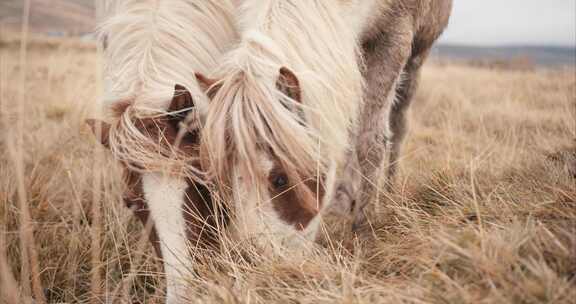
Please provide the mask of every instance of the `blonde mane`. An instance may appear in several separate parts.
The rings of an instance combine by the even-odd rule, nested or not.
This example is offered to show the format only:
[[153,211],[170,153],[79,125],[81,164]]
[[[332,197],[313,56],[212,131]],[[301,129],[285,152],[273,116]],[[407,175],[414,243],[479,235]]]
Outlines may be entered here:
[[164,109],[173,93],[174,84],[179,83],[191,90],[194,96],[201,96],[193,77],[194,72],[206,73],[216,66],[219,60],[237,37],[232,18],[233,5],[228,0],[204,0],[200,1],[188,0],[114,0],[114,6],[110,10],[110,17],[102,22],[99,27],[99,33],[101,37],[105,36],[109,46],[104,53],[106,82],[105,102],[113,103],[125,100],[132,100],[142,106]]
[[[362,98],[362,79],[359,66],[358,51],[354,34],[345,24],[343,11],[337,1],[319,0],[273,0],[267,1],[245,0],[239,8],[238,17],[242,39],[238,47],[229,53],[215,73],[222,79],[212,101],[204,130],[202,151],[210,160],[209,166],[217,177],[222,178],[229,172],[230,160],[242,164],[254,175],[258,164],[256,150],[270,148],[283,164],[304,174],[314,170],[324,171],[326,167],[342,161],[349,144],[348,131],[353,126]],[[276,87],[279,69],[284,66],[293,71],[298,77],[302,93],[302,104],[286,98]],[[298,114],[302,110],[304,122]]]
[[206,73],[211,71],[236,38],[237,34],[232,18],[234,7],[230,0],[110,0],[102,5],[105,15],[99,27],[99,34],[102,40],[106,40],[107,47],[104,52],[105,88],[103,101],[106,108],[113,108],[120,103],[130,103],[126,110],[115,114],[117,132],[109,139],[112,150],[119,159],[133,161],[151,167],[159,167],[153,162],[164,163],[169,159],[162,147],[158,147],[136,128],[133,123],[135,119],[152,115],[164,115],[174,92],[175,83],[187,88],[193,96],[197,112],[207,112],[207,99],[196,83],[194,73],[199,72]]

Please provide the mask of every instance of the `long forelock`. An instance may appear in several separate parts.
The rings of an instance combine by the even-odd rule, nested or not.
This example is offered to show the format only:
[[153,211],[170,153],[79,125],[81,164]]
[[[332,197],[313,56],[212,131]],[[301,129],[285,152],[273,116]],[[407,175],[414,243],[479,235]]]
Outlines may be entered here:
[[136,119],[150,115],[159,117],[164,115],[174,91],[174,84],[180,84],[187,88],[193,96],[196,108],[205,113],[208,102],[193,76],[195,72],[207,73],[217,65],[219,59],[237,37],[237,33],[232,16],[234,9],[233,0],[205,0],[201,1],[179,0],[102,0],[101,6],[104,10],[97,32],[102,40],[106,40],[107,46],[103,53],[105,90],[103,96],[104,107],[116,107],[115,122],[110,133],[110,145],[114,156],[133,170],[163,172],[188,176],[195,180],[203,180],[202,174],[196,165],[198,161],[196,155],[185,155],[169,145],[163,145],[152,139],[135,125]]
[[[197,152],[193,155],[186,154],[175,147],[168,144],[166,138],[151,138],[147,132],[134,123],[140,119],[158,119],[169,114],[164,112],[150,109],[142,109],[132,104],[124,107],[123,111],[112,126],[109,140],[110,148],[114,157],[125,165],[131,170],[142,173],[151,172],[164,172],[171,175],[185,177],[200,183],[206,183],[205,174],[199,167],[199,156]],[[161,132],[159,132],[160,136],[166,136]]]
[[[145,103],[156,108],[163,108],[173,92],[174,84],[178,83],[186,87],[196,99],[202,99],[202,93],[191,76],[196,72],[206,73],[216,66],[221,55],[227,50],[237,34],[232,17],[233,5],[231,0],[206,0],[200,1],[178,0],[103,0],[108,8],[98,27],[99,36],[107,41],[108,46],[103,53],[105,74],[105,90],[103,98],[106,104],[113,104],[124,99],[134,99],[141,103]],[[199,105],[204,108],[206,104],[204,99]]]
[[[343,162],[351,141],[348,135],[354,127],[357,112],[362,100],[362,78],[359,66],[357,38],[344,20],[340,5],[332,5],[332,1],[314,0],[306,1],[260,0],[243,0],[238,10],[238,24],[242,38],[237,48],[227,54],[213,75],[224,77],[210,105],[204,130],[201,152],[203,159],[208,159],[211,172],[218,179],[228,179],[237,165],[248,171],[252,178],[258,178],[258,157],[264,149],[269,149],[282,164],[304,175],[312,176],[328,172],[326,167]],[[279,70],[283,65],[298,74],[302,95],[300,104],[282,95],[276,88]],[[216,184],[230,184],[230,180],[222,180]]]
[[281,163],[302,174],[314,174],[313,170],[326,165],[321,163],[318,150],[318,136],[302,121],[302,117],[290,110],[283,104],[293,102],[279,92],[271,79],[261,79],[244,72],[239,72],[223,82],[221,87],[214,97],[207,120],[207,124],[204,129],[202,153],[208,156],[209,162],[208,166],[217,179],[224,180],[228,184],[232,170],[231,166],[235,164],[239,165],[241,169],[246,170],[253,180],[260,175],[259,161],[258,157],[263,153],[272,153]]

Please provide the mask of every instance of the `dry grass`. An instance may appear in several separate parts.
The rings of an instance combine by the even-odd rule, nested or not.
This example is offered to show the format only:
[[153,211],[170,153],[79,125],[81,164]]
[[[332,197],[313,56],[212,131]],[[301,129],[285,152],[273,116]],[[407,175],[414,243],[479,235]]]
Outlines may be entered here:
[[[481,69],[464,66],[430,64],[424,69],[421,89],[413,107],[411,132],[406,142],[395,194],[382,194],[381,203],[370,216],[371,226],[355,236],[332,222],[313,255],[304,260],[269,258],[253,252],[240,254],[226,252],[210,256],[191,276],[191,301],[222,303],[571,303],[576,296],[576,191],[575,187],[576,77],[573,71],[514,71]],[[46,47],[41,43],[32,43],[24,60],[19,60],[19,48],[6,44],[0,50],[0,303],[25,303],[37,288],[41,288],[48,302],[161,302],[163,283],[160,264],[153,258],[150,246],[139,247],[143,229],[120,203],[119,167],[98,147],[82,120],[96,114],[99,88],[98,55],[94,49],[67,44],[63,47]],[[20,242],[26,226],[22,205],[29,207],[34,243]],[[36,248],[39,260],[30,259],[30,248]],[[29,275],[39,275],[41,287],[34,284]]]

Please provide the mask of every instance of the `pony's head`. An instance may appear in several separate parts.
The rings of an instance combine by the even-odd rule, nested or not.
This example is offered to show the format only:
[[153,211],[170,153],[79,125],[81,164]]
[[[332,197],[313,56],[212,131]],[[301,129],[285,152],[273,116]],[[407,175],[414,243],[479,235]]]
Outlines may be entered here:
[[272,79],[256,77],[251,73],[240,72],[218,81],[211,80],[197,74],[198,83],[202,83],[211,100],[205,126],[201,149],[202,159],[227,202],[234,219],[232,227],[237,237],[250,240],[259,246],[267,248],[285,248],[303,244],[315,237],[325,193],[326,165],[319,157],[318,140],[311,131],[306,121],[301,89],[297,76],[289,69],[281,67]]
[[[192,95],[183,87],[176,84],[174,94],[167,111],[152,111],[139,109],[131,102],[118,103],[113,110],[119,118],[114,124],[93,120],[86,121],[98,139],[124,167],[124,180],[126,184],[123,200],[128,208],[132,209],[137,217],[144,223],[151,219],[154,226],[151,239],[158,254],[162,257],[160,242],[165,234],[183,233],[196,244],[209,240],[206,244],[213,244],[216,226],[213,207],[208,189],[204,181],[198,155],[199,151],[201,119],[196,111]],[[170,221],[174,227],[167,233],[159,227],[163,222]]]

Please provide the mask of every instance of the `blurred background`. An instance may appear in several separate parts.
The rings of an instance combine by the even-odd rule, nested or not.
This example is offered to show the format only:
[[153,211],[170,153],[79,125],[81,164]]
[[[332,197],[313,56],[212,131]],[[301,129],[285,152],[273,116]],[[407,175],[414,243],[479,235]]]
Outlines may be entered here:
[[[435,50],[434,56],[441,59],[460,60],[479,65],[496,64],[522,65],[529,66],[535,65],[542,66],[576,65],[576,0],[508,0],[504,1],[496,0],[471,1],[455,0],[451,23]],[[30,22],[31,31],[51,36],[74,36],[86,40],[93,40],[91,33],[96,23],[96,2],[92,0],[32,0]],[[0,5],[0,26],[6,29],[20,30],[24,0],[1,0]]]

